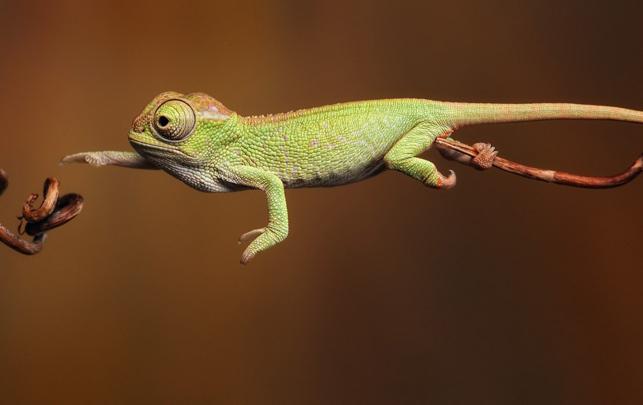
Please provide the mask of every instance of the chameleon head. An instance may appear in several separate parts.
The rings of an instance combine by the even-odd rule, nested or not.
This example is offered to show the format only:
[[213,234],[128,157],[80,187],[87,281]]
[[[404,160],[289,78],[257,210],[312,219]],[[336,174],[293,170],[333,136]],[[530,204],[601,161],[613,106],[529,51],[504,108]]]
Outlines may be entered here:
[[161,153],[167,158],[167,153],[181,153],[191,156],[195,156],[194,152],[199,143],[204,141],[203,137],[216,131],[216,127],[222,125],[235,114],[215,99],[203,93],[194,93],[185,95],[177,92],[164,92],[154,98],[134,120],[129,135],[130,144],[142,155],[152,158]]
[[202,189],[204,184],[194,184],[194,172],[210,160],[208,156],[227,140],[222,130],[235,114],[215,99],[203,93],[193,93],[185,95],[177,92],[164,92],[154,98],[134,120],[129,135],[129,140],[134,149],[149,161],[176,177],[194,187]]

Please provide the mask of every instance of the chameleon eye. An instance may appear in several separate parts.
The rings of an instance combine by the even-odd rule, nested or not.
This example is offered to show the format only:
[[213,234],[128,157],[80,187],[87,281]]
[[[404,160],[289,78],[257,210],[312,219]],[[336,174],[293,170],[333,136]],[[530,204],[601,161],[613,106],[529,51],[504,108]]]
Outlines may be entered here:
[[167,140],[172,141],[178,141],[186,138],[194,129],[196,121],[196,117],[192,108],[184,101],[173,99],[175,100],[169,100],[159,106],[154,115],[153,126],[158,135]]

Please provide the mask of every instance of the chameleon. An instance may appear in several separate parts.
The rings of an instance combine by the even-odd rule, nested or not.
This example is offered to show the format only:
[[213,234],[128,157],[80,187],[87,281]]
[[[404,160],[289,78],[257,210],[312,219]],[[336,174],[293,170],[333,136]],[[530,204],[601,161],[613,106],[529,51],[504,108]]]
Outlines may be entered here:
[[[456,175],[452,170],[446,175],[442,174],[431,161],[417,157],[432,146],[436,138],[449,138],[458,129],[468,125],[556,119],[599,119],[643,123],[643,111],[607,106],[561,103],[506,104],[450,102],[406,98],[348,102],[270,115],[242,116],[231,110],[209,95],[202,93],[163,92],[154,98],[133,121],[128,139],[135,152],[102,151],[77,153],[63,158],[62,163],[82,162],[97,166],[113,165],[132,168],[161,169],[193,188],[205,192],[231,192],[252,189],[262,190],[267,197],[268,224],[240,235],[239,242],[250,242],[241,255],[241,263],[246,264],[258,254],[283,241],[288,236],[289,225],[285,188],[338,186],[366,179],[388,169],[403,173],[431,188],[450,189],[456,185]],[[486,168],[497,152],[489,144],[475,144],[480,153],[476,162],[458,152],[445,153],[446,157]]]

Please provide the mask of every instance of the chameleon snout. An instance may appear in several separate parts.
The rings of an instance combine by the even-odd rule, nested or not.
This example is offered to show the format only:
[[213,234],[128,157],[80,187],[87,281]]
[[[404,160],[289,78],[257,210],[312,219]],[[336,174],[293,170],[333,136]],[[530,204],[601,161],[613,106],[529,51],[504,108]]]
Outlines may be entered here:
[[133,132],[142,133],[145,129],[146,126],[149,121],[149,119],[148,114],[141,114],[134,119],[132,123],[132,130]]

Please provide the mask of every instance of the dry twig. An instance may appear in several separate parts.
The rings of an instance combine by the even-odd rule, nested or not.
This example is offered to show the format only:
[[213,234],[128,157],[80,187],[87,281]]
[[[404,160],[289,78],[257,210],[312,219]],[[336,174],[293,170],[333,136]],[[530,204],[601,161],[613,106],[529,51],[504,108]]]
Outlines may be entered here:
[[0,168],[0,196],[8,186],[8,181],[6,173],[3,169]]
[[[71,193],[59,198],[59,181],[54,178],[48,178],[44,183],[43,201],[40,207],[34,209],[33,204],[38,197],[38,194],[31,194],[23,206],[20,228],[24,219],[26,223],[25,230],[27,234],[33,237],[32,241],[24,240],[0,224],[0,241],[18,252],[28,255],[32,255],[41,251],[46,236],[46,232],[64,224],[78,215],[82,209],[84,201],[81,195]],[[6,173],[0,168],[0,196],[8,185]]]
[[[623,172],[612,176],[601,177],[591,176],[584,176],[558,171],[543,169],[524,165],[499,157],[493,157],[492,165],[505,171],[525,177],[553,183],[571,186],[587,188],[605,188],[616,187],[627,183],[633,180],[643,169],[643,154]],[[445,138],[439,138],[435,141],[440,151],[446,151],[451,150],[474,158],[480,153],[473,147],[451,139]]]

